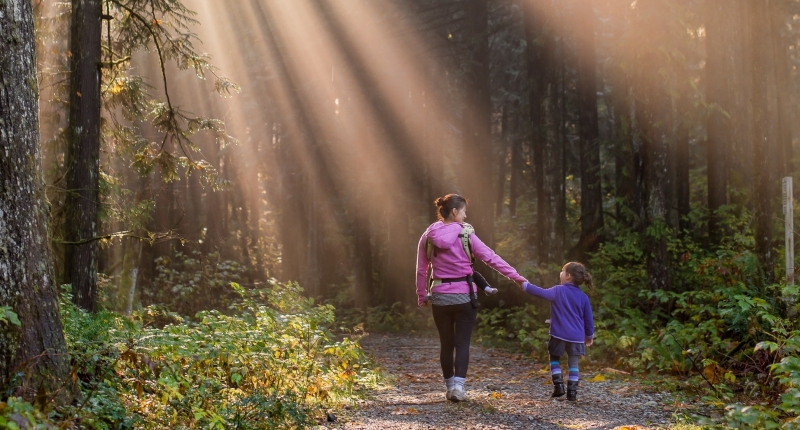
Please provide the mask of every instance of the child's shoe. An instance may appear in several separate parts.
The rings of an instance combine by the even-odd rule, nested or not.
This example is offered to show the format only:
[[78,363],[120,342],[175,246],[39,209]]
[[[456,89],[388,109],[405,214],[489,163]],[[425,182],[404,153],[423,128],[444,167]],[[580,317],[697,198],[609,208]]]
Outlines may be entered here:
[[568,381],[567,386],[567,400],[570,401],[576,401],[577,399],[577,393],[578,381]]
[[565,388],[563,381],[562,374],[561,373],[552,375],[553,384],[554,386],[554,390],[551,397],[555,398],[563,396],[566,393]]

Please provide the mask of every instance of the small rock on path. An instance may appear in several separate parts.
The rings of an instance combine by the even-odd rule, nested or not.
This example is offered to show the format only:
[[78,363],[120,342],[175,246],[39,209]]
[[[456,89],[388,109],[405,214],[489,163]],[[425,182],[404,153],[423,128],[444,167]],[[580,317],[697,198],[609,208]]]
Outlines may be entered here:
[[409,336],[393,334],[371,334],[360,340],[363,347],[394,381],[391,385],[374,391],[369,400],[360,401],[357,406],[337,412],[336,422],[324,424],[317,428],[340,429],[610,429],[633,430],[667,428],[671,421],[673,400],[670,394],[649,392],[632,378],[627,381],[603,371],[582,372],[577,403],[551,399],[552,386],[549,373],[544,366],[521,355],[473,344],[470,351],[470,366],[467,381],[468,403],[452,403],[445,399],[445,385],[440,372],[438,339],[430,336]]

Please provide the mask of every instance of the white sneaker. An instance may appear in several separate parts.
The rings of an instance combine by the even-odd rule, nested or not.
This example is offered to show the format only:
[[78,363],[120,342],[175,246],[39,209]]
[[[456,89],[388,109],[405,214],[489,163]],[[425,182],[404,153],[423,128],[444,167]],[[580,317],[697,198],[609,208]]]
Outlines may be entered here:
[[450,396],[448,400],[455,402],[466,402],[468,399],[466,394],[463,389],[457,388],[453,389]]
[[464,402],[468,400],[465,391],[465,378],[454,377],[454,383],[455,381],[454,387],[450,394],[451,394],[449,400],[456,402]]
[[452,377],[448,379],[445,379],[447,389],[446,394],[446,399],[448,400],[452,400],[453,390],[455,386],[455,377]]

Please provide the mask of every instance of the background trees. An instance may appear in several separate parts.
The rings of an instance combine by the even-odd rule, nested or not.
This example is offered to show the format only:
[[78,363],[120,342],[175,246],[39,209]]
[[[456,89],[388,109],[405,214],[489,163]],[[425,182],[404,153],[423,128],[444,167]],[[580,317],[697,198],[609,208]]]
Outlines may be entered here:
[[[645,251],[651,290],[669,289],[676,266],[668,244],[679,236],[712,247],[722,247],[734,234],[724,220],[732,213],[755,215],[756,252],[768,283],[774,271],[774,211],[779,176],[791,174],[795,130],[787,114],[796,104],[794,1],[773,1],[754,11],[749,3],[679,0],[654,0],[625,5],[606,0],[554,2],[547,0],[432,0],[364,2],[301,1],[291,6],[254,1],[235,7],[153,2],[153,12],[141,13],[145,0],[104,2],[99,47],[91,44],[98,28],[77,34],[84,10],[72,10],[73,50],[54,39],[46,39],[47,65],[71,64],[70,82],[77,83],[83,52],[100,52],[102,69],[87,65],[90,76],[102,75],[98,184],[73,184],[74,173],[92,171],[70,166],[82,145],[62,146],[56,130],[78,117],[45,115],[46,162],[55,222],[60,278],[71,280],[77,298],[85,287],[71,276],[70,259],[86,242],[99,246],[97,265],[102,301],[128,310],[142,304],[180,301],[191,309],[217,306],[225,300],[225,280],[260,286],[272,278],[300,281],[309,294],[364,309],[414,301],[410,285],[414,243],[433,216],[432,199],[450,191],[471,197],[470,217],[479,235],[530,277],[568,258],[591,259],[603,242],[631,231]],[[48,100],[66,100],[71,113],[92,99],[89,92],[50,86],[44,94]],[[80,232],[74,202],[99,202],[96,230]],[[242,94],[214,101],[209,92],[234,93],[241,82]],[[216,78],[213,86],[191,80],[192,73]],[[220,78],[203,51],[232,78]],[[196,266],[204,268],[199,279],[181,274]],[[59,105],[46,103],[42,113],[57,111]],[[97,23],[97,4],[87,22]],[[97,197],[78,195],[91,190]]]

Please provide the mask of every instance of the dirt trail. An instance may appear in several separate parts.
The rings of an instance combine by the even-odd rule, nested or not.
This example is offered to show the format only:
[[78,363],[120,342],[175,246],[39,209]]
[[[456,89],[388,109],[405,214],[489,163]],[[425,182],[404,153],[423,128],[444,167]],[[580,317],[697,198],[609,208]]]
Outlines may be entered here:
[[551,399],[552,385],[545,366],[519,355],[472,344],[467,386],[468,402],[455,404],[444,399],[445,390],[438,362],[438,340],[432,337],[406,336],[391,334],[371,334],[362,340],[363,348],[373,355],[378,365],[394,378],[393,386],[375,391],[371,399],[360,402],[356,407],[337,412],[336,422],[324,424],[324,428],[333,429],[555,429],[563,428],[582,429],[650,429],[669,427],[674,409],[683,407],[675,402],[670,394],[652,392],[628,376],[607,370],[581,372],[582,379],[577,403]]

